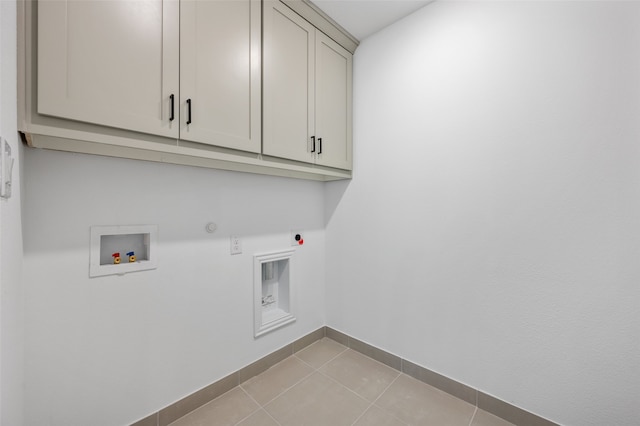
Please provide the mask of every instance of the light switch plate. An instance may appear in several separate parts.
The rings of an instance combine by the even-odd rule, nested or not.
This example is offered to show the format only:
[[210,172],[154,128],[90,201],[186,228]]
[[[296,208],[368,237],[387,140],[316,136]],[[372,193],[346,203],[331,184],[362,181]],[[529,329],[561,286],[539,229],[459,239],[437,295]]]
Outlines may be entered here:
[[12,189],[11,191],[12,181],[12,172],[14,161],[11,152],[11,147],[5,139],[0,137],[0,197],[7,199],[11,197]]

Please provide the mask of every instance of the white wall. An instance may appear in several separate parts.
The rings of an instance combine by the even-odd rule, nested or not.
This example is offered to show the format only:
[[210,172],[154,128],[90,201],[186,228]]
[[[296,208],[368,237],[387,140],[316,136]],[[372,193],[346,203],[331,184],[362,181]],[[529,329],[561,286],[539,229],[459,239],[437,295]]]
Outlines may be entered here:
[[0,135],[6,139],[12,148],[12,153],[16,161],[13,170],[13,194],[10,200],[0,200],[0,424],[4,426],[22,426],[23,396],[23,330],[22,259],[21,200],[20,190],[21,148],[16,127],[17,120],[16,111],[16,1],[0,1]]
[[636,424],[640,416],[640,261],[640,16],[639,2],[437,2],[364,41],[356,52],[354,67],[354,180],[349,184],[336,182],[327,186],[327,324],[546,418],[568,425]]
[[[438,2],[363,42],[356,53],[354,83],[355,179],[323,186],[319,183],[37,150],[24,151],[26,175],[23,218],[25,231],[24,281],[26,305],[26,418],[21,422],[20,237],[19,197],[2,205],[2,425],[108,425],[129,423],[184,396],[325,323],[324,255],[327,259],[327,324],[548,418],[568,425],[633,424],[639,416],[640,372],[639,264],[640,136],[639,3],[575,2]],[[296,255],[298,278],[298,322],[255,341],[252,336],[252,253],[288,246],[290,228],[306,229],[305,245]],[[160,269],[120,277],[88,278],[89,226],[93,225],[153,223],[160,225]],[[2,17],[2,129],[5,138],[15,138],[15,67],[11,60],[15,34],[14,2],[0,2]],[[228,235],[243,235],[244,255],[230,257]],[[220,225],[217,234],[207,235],[203,226],[212,219]]]
[[[31,149],[25,153],[25,202],[26,392],[25,425],[117,425],[131,423],[213,382],[325,324],[323,188],[321,183],[188,167]],[[253,254],[290,247],[290,229],[305,229],[305,245],[294,254],[294,285],[297,292],[297,322],[254,340],[253,335]],[[155,224],[159,225],[158,270],[88,279],[90,225]],[[243,255],[230,256],[229,236],[234,233],[242,237]],[[204,226],[211,221],[218,223],[217,233],[207,234]]]

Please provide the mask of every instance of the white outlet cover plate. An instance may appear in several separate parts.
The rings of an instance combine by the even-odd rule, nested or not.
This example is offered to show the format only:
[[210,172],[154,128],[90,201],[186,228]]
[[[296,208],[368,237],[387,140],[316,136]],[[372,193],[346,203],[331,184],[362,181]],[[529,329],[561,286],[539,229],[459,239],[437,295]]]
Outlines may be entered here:
[[232,235],[230,238],[230,253],[233,255],[242,253],[242,244],[241,240],[239,236]]

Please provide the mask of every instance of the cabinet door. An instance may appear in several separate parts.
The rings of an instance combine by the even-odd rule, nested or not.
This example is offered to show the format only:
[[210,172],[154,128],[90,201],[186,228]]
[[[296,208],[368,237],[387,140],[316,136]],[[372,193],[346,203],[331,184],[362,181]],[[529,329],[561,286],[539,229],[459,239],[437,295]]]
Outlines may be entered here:
[[263,154],[305,162],[315,162],[311,138],[314,127],[314,114],[313,110],[314,98],[313,84],[314,78],[313,54],[315,45],[315,28],[286,6],[278,1],[264,1],[263,77]]
[[261,9],[259,0],[181,0],[180,53],[180,139],[253,152],[260,152],[261,138],[260,94],[261,90],[260,65]]
[[38,2],[38,64],[37,111],[42,114],[175,138],[179,137],[177,120],[170,121],[171,106],[170,95],[177,101],[179,78],[179,59],[178,42],[179,8],[176,0],[113,0],[109,1],[46,0]]
[[352,170],[352,55],[324,34],[318,31],[316,38],[316,84],[315,88],[316,96],[316,115],[315,120],[318,142],[317,163],[331,167]]

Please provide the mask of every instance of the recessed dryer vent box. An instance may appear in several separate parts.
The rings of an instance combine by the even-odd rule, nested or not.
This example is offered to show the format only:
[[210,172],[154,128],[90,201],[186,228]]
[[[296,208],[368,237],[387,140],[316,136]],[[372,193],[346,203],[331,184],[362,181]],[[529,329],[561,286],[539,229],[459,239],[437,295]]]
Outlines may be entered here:
[[254,314],[255,324],[254,328],[255,338],[292,322],[296,319],[293,313],[292,282],[292,268],[291,259],[295,251],[291,249],[254,256]]
[[158,229],[157,225],[128,225],[124,226],[91,226],[90,277],[110,275],[121,275],[126,273],[153,269],[157,268],[157,262],[156,253]]

